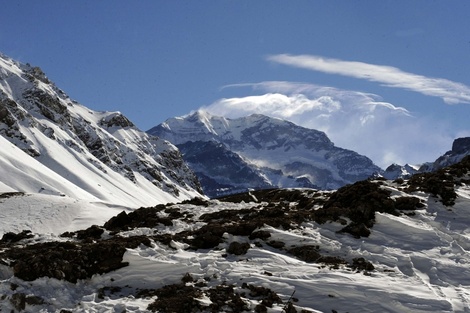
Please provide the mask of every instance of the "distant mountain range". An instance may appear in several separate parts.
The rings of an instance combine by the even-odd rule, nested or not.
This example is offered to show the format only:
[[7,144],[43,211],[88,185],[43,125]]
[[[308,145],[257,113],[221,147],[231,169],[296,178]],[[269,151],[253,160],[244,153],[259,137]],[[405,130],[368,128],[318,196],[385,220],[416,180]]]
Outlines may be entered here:
[[451,165],[455,164],[459,162],[466,156],[470,154],[470,137],[465,137],[461,138],[454,139],[451,150],[448,151],[443,155],[438,158],[433,162],[424,163],[419,169],[419,172],[432,172]]
[[299,126],[287,121],[258,114],[235,119],[212,115],[206,111],[200,110],[182,117],[171,118],[147,131],[148,133],[170,141],[179,148],[185,160],[197,175],[206,194],[212,198],[253,189],[304,187],[328,190],[333,189],[371,177],[382,176],[388,179],[408,178],[417,173],[431,172],[458,162],[470,153],[470,138],[459,138],[454,141],[452,149],[436,160],[419,165],[406,165],[392,164],[384,170],[375,165],[370,159],[353,151],[336,147],[323,132]]
[[202,190],[196,177],[183,160],[178,149],[169,142],[150,135],[138,129],[124,116],[118,112],[100,112],[94,111],[72,100],[49,80],[40,68],[17,62],[0,54],[0,170],[0,191],[54,194],[95,201],[102,201],[132,207],[179,201],[201,195]]
[[92,110],[71,99],[51,82],[39,67],[19,63],[0,53],[0,187],[0,192],[21,192],[68,196],[72,198],[106,202],[130,207],[180,201],[204,194],[212,198],[254,189],[302,187],[331,190],[374,176],[383,176],[389,179],[408,178],[415,173],[434,171],[457,162],[470,152],[470,138],[456,138],[451,150],[436,160],[419,166],[393,164],[384,171],[368,158],[353,151],[336,147],[323,132],[298,126],[288,121],[257,114],[236,119],[214,116],[201,110],[183,117],[172,118],[146,132],[140,130],[120,112],[100,112]]
[[466,156],[470,154],[470,137],[464,137],[455,139],[452,145],[452,149],[448,151],[443,155],[439,157],[433,162],[427,162],[418,166],[415,166],[407,164],[403,166],[402,165],[394,164],[390,165],[383,173],[383,176],[388,179],[404,178],[405,179],[409,178],[413,175],[419,173],[433,172],[445,167],[455,164],[459,162]]
[[148,133],[170,141],[180,149],[186,161],[200,179],[204,192],[211,197],[254,189],[262,189],[278,187],[305,187],[323,189],[335,189],[350,183],[379,174],[383,171],[368,158],[353,151],[336,147],[323,132],[298,126],[288,121],[257,114],[235,119],[214,116],[200,110],[184,117],[172,118],[149,130]]

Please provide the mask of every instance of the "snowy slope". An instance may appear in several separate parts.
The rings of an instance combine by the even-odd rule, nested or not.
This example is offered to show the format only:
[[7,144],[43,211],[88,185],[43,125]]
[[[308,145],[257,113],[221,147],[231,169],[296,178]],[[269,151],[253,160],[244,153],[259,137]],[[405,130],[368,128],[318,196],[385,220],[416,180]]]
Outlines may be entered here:
[[[94,239],[104,243],[115,238],[132,238],[144,242],[143,238],[148,238],[151,242],[127,249],[122,258],[127,265],[119,269],[73,282],[46,277],[26,281],[12,275],[16,269],[0,264],[0,293],[4,295],[0,301],[0,307],[17,312],[57,312],[64,310],[71,312],[193,312],[197,307],[203,312],[231,312],[237,303],[248,312],[283,312],[290,306],[289,312],[469,312],[470,302],[470,186],[460,183],[454,186],[457,197],[453,206],[443,206],[439,197],[422,190],[410,181],[400,184],[387,181],[375,181],[354,186],[377,186],[388,194],[381,204],[374,204],[378,210],[387,203],[403,197],[416,197],[422,205],[404,210],[402,214],[376,213],[370,236],[357,238],[347,233],[340,233],[348,219],[344,216],[336,221],[317,223],[313,215],[331,200],[339,197],[337,193],[302,189],[256,192],[223,200],[200,201],[156,207],[141,216],[148,222],[152,210],[160,220],[154,226],[130,227],[131,217],[116,218],[105,224],[103,233]],[[23,245],[55,240],[59,242],[69,241],[68,249],[72,249],[73,243],[90,242],[94,240],[37,235],[21,241]],[[455,181],[467,182],[469,175],[468,169],[464,176],[454,177]],[[245,251],[237,252],[234,242],[247,245]],[[263,223],[252,232],[250,226],[263,218]],[[204,231],[200,231],[207,227],[219,242]],[[170,217],[172,225],[164,226],[164,219]],[[342,189],[343,194],[350,194],[348,187]],[[23,309],[19,309],[19,300],[23,299]],[[302,253],[295,253],[297,247]]]
[[0,153],[0,161],[1,177],[3,188],[0,185],[0,192],[20,191],[22,192],[43,193],[59,195],[63,193],[77,198],[88,199],[96,201],[99,199],[61,176],[24,152],[0,135],[0,146],[2,147]]
[[[338,222],[320,223],[305,221],[289,229],[267,225],[257,228],[256,231],[268,233],[270,237],[240,235],[227,228],[221,242],[212,248],[193,249],[178,235],[183,231],[194,231],[213,221],[207,216],[230,216],[230,212],[241,214],[273,209],[273,204],[285,206],[286,213],[300,207],[298,202],[283,203],[281,199],[267,202],[255,200],[258,194],[252,194],[252,202],[223,202],[212,200],[203,205],[189,204],[168,205],[159,215],[168,217],[168,212],[180,212],[186,217],[174,218],[170,227],[159,224],[155,227],[136,228],[118,233],[123,237],[150,236],[151,244],[127,249],[122,260],[130,264],[117,270],[73,283],[45,277],[28,282],[13,276],[10,268],[2,266],[0,290],[4,296],[0,301],[2,308],[15,310],[14,294],[24,294],[25,299],[46,300],[41,304],[25,304],[23,312],[59,312],[62,308],[74,312],[147,312],[150,304],[170,296],[162,292],[159,297],[151,291],[174,284],[188,294],[193,288],[201,291],[190,307],[180,312],[197,312],[196,304],[210,312],[229,312],[228,306],[214,309],[216,301],[212,292],[216,289],[220,293],[223,286],[232,286],[233,292],[241,297],[247,312],[260,311],[262,303],[271,303],[259,293],[254,292],[255,288],[267,288],[280,298],[280,302],[273,302],[267,312],[282,312],[294,292],[293,308],[298,312],[396,312],[468,312],[470,307],[470,226],[470,188],[466,185],[456,188],[458,197],[453,207],[445,207],[434,197],[422,191],[411,194],[425,203],[424,207],[414,210],[414,215],[394,215],[376,212],[376,220],[369,237],[357,239],[350,235],[337,233],[344,225]],[[303,260],[286,251],[290,248],[316,246],[322,255],[339,258],[348,261],[362,257],[374,267],[366,269],[354,269],[345,263],[334,264]],[[228,251],[232,242],[249,243],[246,253],[238,255]],[[382,188],[392,191],[392,197],[407,196],[396,183],[386,182]],[[307,197],[326,198],[332,194],[305,190]],[[24,242],[40,242],[54,238],[38,234]],[[158,238],[166,234],[175,238],[167,243]],[[172,302],[186,301],[184,295],[174,292],[182,298],[171,298]],[[188,272],[191,278],[182,284],[181,280]],[[105,231],[101,238],[110,238],[109,232]],[[161,310],[158,312],[176,312],[169,310]],[[224,297],[219,293],[219,301]]]
[[183,161],[177,148],[168,142],[149,135],[137,129],[128,119],[118,112],[99,112],[91,110],[72,100],[49,80],[39,68],[21,64],[0,54],[0,143],[2,147],[0,151],[0,189],[7,191],[13,190],[28,193],[44,193],[91,201],[99,201],[136,208],[140,206],[179,201],[200,195],[200,187],[195,176]]
[[92,201],[76,199],[64,196],[60,196],[47,194],[33,194],[12,193],[0,195],[0,237],[9,232],[17,233],[25,230],[29,230],[35,233],[58,235],[67,231],[74,231],[86,228],[94,224],[102,224],[110,218],[124,210],[128,210],[127,208],[113,204],[109,204],[99,201]]
[[[287,121],[256,114],[242,118],[232,119],[215,116],[201,110],[187,116],[169,119],[147,132],[168,140],[179,147],[185,159],[201,180],[205,192],[212,197],[241,190],[275,187],[312,187],[324,189],[334,189],[349,183],[367,178],[383,171],[371,162],[371,160],[352,151],[336,147],[323,132],[301,127]],[[207,145],[212,142],[219,143],[217,147],[211,147],[211,156],[207,152]]]

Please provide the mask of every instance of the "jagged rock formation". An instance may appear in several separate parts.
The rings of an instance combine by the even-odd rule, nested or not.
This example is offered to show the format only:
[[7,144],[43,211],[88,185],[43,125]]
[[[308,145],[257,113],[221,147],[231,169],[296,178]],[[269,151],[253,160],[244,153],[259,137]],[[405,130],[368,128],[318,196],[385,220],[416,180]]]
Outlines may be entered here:
[[201,180],[204,191],[211,197],[242,191],[249,188],[296,187],[305,187],[325,189],[335,189],[349,183],[364,179],[382,171],[369,159],[352,151],[336,147],[323,132],[298,126],[290,122],[261,115],[256,115],[235,119],[213,116],[203,111],[198,111],[185,117],[173,118],[149,130],[148,133],[167,139],[179,147],[185,159]]
[[[43,185],[27,183],[16,178],[8,180],[5,172],[1,182],[17,191],[34,192],[41,190],[81,198],[88,194],[90,198],[134,206],[178,200],[192,197],[201,192],[198,180],[184,162],[177,148],[168,142],[139,130],[135,125],[119,112],[99,112],[91,110],[71,99],[51,82],[39,67],[22,64],[0,54],[0,135],[34,159],[28,162],[34,166],[38,162],[56,174],[55,183],[43,176]],[[57,184],[60,176],[66,182]],[[73,192],[70,185],[81,192]],[[36,172],[45,172],[41,169]]]

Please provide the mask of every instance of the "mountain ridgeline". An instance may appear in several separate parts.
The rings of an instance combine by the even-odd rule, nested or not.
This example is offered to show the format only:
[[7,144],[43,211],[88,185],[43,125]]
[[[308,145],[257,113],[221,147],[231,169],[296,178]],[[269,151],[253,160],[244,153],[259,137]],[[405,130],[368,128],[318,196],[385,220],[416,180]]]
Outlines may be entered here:
[[146,132],[140,130],[120,112],[100,112],[92,110],[71,99],[51,82],[40,68],[20,63],[0,54],[0,185],[0,192],[17,192],[67,196],[71,198],[105,202],[133,208],[158,203],[175,202],[204,195],[218,197],[254,189],[287,188],[295,187],[331,190],[374,176],[383,176],[388,179],[407,178],[416,173],[434,171],[459,161],[470,152],[470,138],[455,139],[452,149],[436,160],[419,166],[393,164],[384,171],[368,158],[353,151],[335,146],[323,132],[299,126],[287,121],[258,114],[232,119],[213,115],[201,110],[183,117],[171,118]]
[[170,141],[180,149],[185,160],[200,179],[204,191],[210,198],[252,189],[264,189],[276,187],[305,187],[321,189],[336,189],[347,184],[379,174],[383,171],[368,158],[353,151],[336,147],[323,132],[299,126],[287,121],[257,114],[235,119],[214,116],[204,111],[198,111],[188,116],[170,119],[148,131],[148,133]]
[[183,160],[178,149],[170,143],[139,130],[135,125],[119,112],[100,112],[91,110],[71,99],[48,79],[40,68],[20,63],[0,54],[0,137],[2,148],[0,152],[1,191],[38,192],[68,196],[80,199],[98,200],[133,207],[184,200],[200,195],[201,189],[196,177]]
[[463,138],[458,138],[453,141],[452,148],[433,162],[426,162],[418,166],[409,165],[409,164],[404,165],[392,164],[383,172],[383,176],[387,179],[395,179],[400,178],[407,179],[418,173],[425,173],[434,172],[457,163],[464,159],[468,155],[470,155],[470,137],[461,137]]

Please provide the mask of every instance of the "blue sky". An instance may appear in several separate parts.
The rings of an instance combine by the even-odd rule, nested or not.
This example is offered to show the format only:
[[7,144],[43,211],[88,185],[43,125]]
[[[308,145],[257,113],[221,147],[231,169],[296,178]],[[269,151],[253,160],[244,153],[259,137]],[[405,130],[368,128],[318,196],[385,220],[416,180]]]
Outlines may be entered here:
[[0,51],[17,60],[41,67],[54,82],[74,99],[94,110],[121,111],[141,129],[146,130],[170,117],[185,115],[202,107],[213,113],[233,117],[254,113],[261,113],[284,118],[307,127],[324,130],[336,145],[357,151],[370,157],[377,164],[384,167],[392,162],[405,163],[419,163],[431,160],[450,149],[453,138],[470,135],[470,36],[469,1],[245,1],[30,1],[11,1],[3,4],[0,22]]

